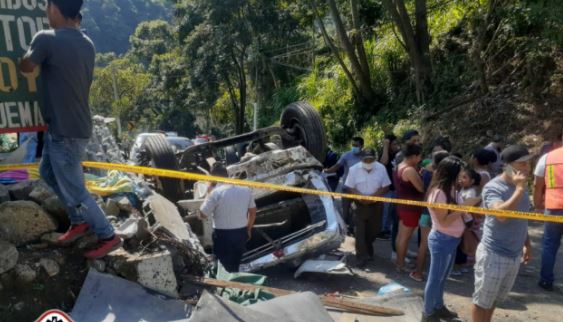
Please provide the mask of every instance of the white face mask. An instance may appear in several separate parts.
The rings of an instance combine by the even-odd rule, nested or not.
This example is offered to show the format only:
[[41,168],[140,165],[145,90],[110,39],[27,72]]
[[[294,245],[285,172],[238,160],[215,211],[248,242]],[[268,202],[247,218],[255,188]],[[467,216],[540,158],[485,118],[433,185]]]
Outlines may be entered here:
[[362,162],[362,165],[365,170],[370,171],[373,169],[374,165],[374,163],[370,163]]

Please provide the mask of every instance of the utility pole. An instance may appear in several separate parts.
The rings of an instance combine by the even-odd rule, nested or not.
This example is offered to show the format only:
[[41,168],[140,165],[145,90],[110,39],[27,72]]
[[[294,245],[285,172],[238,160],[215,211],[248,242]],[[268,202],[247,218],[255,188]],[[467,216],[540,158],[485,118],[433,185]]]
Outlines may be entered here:
[[[119,97],[117,89],[116,76],[115,77],[116,73],[115,67],[112,67],[112,84],[113,90],[114,102],[117,102],[119,99]],[[117,138],[119,142],[121,137],[122,131],[121,126],[120,117],[118,114],[116,117],[117,133]]]

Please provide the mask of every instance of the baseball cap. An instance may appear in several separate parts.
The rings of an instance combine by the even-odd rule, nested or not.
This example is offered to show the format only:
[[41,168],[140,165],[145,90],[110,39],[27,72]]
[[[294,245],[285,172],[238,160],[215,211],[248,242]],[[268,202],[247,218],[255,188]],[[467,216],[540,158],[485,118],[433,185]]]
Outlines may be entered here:
[[528,149],[522,145],[510,145],[501,152],[501,158],[503,162],[508,164],[514,162],[520,162],[527,161],[533,158],[533,155],[529,153]]
[[376,159],[376,153],[374,149],[370,148],[366,149],[364,149],[362,155],[362,159],[367,159],[369,158]]

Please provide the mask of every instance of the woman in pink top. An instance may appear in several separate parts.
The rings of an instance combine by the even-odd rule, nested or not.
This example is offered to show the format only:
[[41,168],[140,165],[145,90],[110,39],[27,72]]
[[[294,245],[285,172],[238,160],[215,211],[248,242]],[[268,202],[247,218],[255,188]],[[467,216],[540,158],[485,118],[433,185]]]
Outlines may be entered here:
[[[458,315],[448,310],[444,304],[443,297],[445,282],[454,265],[457,248],[460,242],[465,226],[463,217],[465,213],[439,209],[429,208],[429,210],[433,225],[428,240],[428,244],[431,256],[431,262],[424,294],[424,310],[421,321],[440,321],[440,319],[453,319]],[[427,199],[429,203],[438,203],[457,204],[461,202],[456,190],[456,185],[463,161],[455,156],[449,156],[440,162],[434,174],[428,190],[428,195]]]

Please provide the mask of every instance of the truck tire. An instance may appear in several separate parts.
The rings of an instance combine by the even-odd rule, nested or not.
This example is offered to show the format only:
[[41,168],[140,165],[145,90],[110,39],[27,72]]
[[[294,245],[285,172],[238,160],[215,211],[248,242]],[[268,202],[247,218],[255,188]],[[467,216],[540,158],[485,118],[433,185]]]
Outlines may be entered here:
[[281,127],[287,131],[292,136],[316,158],[322,163],[325,160],[327,148],[326,137],[324,128],[321,117],[317,110],[308,103],[303,101],[298,101],[287,106],[282,113],[281,118]]
[[[143,165],[149,166],[161,169],[175,170],[179,170],[178,162],[172,148],[163,136],[150,136],[145,141],[141,149],[146,155],[143,159]],[[175,202],[183,198],[184,190],[183,180],[161,177],[154,177],[155,189],[166,198],[173,202]]]

